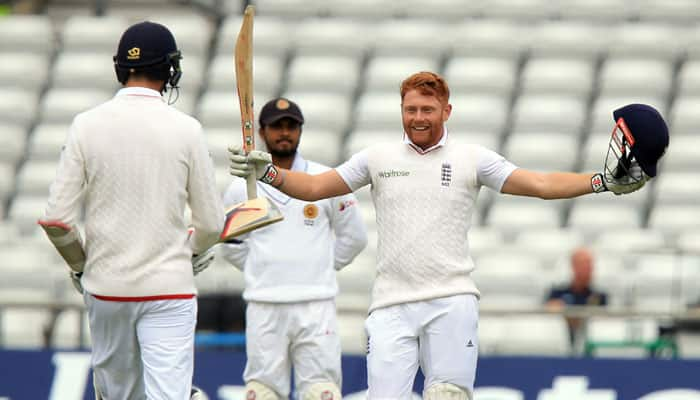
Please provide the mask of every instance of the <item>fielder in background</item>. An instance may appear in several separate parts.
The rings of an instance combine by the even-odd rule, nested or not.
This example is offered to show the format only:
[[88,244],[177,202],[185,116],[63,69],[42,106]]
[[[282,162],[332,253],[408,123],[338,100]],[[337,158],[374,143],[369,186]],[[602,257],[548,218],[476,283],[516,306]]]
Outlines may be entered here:
[[[571,275],[569,282],[560,286],[553,287],[548,294],[546,299],[545,306],[550,309],[557,311],[563,310],[567,306],[603,306],[607,305],[607,294],[592,287],[592,282],[594,271],[594,262],[593,255],[590,250],[584,247],[581,247],[574,250],[570,257]],[[572,346],[576,344],[583,322],[581,318],[571,317],[567,317],[566,321],[568,326],[570,339]]]
[[[216,243],[224,221],[223,204],[216,190],[213,166],[199,122],[165,103],[162,94],[170,87],[176,87],[181,75],[179,61],[181,57],[172,34],[164,25],[142,21],[130,27],[122,35],[114,61],[117,80],[125,86],[110,100],[76,116],[71,125],[50,192],[47,209],[39,222],[71,268],[71,276],[86,305],[92,341],[92,369],[97,399],[180,399],[201,398],[191,387],[197,305],[193,275],[207,267],[214,257],[210,247]],[[81,238],[76,226],[83,205],[85,212],[85,242]],[[187,204],[191,209],[194,232],[190,237],[184,216]]]
[[[258,190],[278,206],[284,216],[283,221],[254,231],[244,236],[241,244],[225,244],[224,257],[243,271],[245,279],[244,299],[248,302],[246,313],[246,341],[247,363],[244,373],[248,399],[285,399],[289,397],[291,368],[293,364],[295,387],[302,400],[337,400],[341,398],[341,350],[336,318],[335,297],[338,291],[335,273],[350,263],[367,245],[367,235],[355,196],[350,193],[311,202],[294,199],[267,184],[257,182]],[[300,140],[304,118],[298,105],[284,97],[268,101],[261,110],[259,133],[271,155],[272,162],[278,167],[311,174],[323,173],[330,168],[303,158],[297,150]],[[224,204],[228,206],[247,200],[245,180],[236,178],[224,194]]]
[[[479,343],[477,335],[479,291],[470,276],[474,266],[468,249],[468,234],[479,189],[484,185],[500,193],[549,199],[570,198],[596,192],[612,191],[616,194],[630,193],[641,188],[649,177],[656,175],[656,164],[668,144],[668,134],[665,123],[657,111],[645,105],[630,105],[614,112],[617,143],[611,145],[607,153],[624,151],[613,170],[606,167],[602,173],[537,172],[517,167],[498,154],[481,146],[453,143],[445,125],[452,111],[449,101],[449,89],[443,78],[433,72],[421,72],[408,77],[400,86],[403,137],[394,143],[375,145],[361,151],[339,167],[317,175],[281,169],[270,163],[270,154],[258,151],[246,155],[238,148],[231,148],[231,175],[248,176],[252,162],[259,170],[257,178],[294,197],[308,201],[347,194],[369,184],[376,211],[378,234],[378,264],[369,313],[365,324],[368,336],[368,395],[370,399],[409,399],[416,372],[420,365],[425,376],[424,399],[472,399]],[[617,130],[626,131],[621,140]]]

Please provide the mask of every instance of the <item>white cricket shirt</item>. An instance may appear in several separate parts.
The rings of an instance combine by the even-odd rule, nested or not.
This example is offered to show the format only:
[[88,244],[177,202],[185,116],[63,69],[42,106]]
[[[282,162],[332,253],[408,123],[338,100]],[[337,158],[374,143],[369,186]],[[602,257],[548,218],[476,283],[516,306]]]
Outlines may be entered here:
[[[205,250],[216,243],[224,222],[223,205],[216,189],[213,166],[199,122],[166,104],[158,92],[144,88],[123,88],[110,100],[76,116],[71,126],[61,156],[43,220],[56,220],[75,227],[83,205],[84,209],[86,263],[82,283],[86,291],[95,295],[142,299],[175,297],[196,294],[190,254]],[[195,232],[189,243],[185,215],[186,204],[191,208]]]
[[468,232],[480,187],[485,185],[499,192],[504,182],[516,167],[496,153],[481,146],[451,142],[446,131],[438,144],[424,151],[406,139],[402,142],[375,145],[356,154],[336,170],[353,191],[371,183],[371,193],[375,208],[378,232],[377,275],[373,289],[370,310],[397,304],[467,293],[480,295],[469,273],[475,268],[469,253]]
[[[313,202],[307,202],[290,197],[269,185],[257,182],[258,196],[264,196],[277,205],[284,216],[284,220],[253,231],[244,239],[242,244],[226,244],[223,252],[226,260],[244,271],[245,286],[243,297],[247,301],[285,303],[335,298],[338,289],[335,272],[347,265],[363,250],[367,243],[367,234],[355,196],[351,194]],[[227,207],[247,200],[245,179],[235,178],[224,195],[224,203]],[[291,169],[317,175],[328,170],[326,166],[304,159],[297,153]]]

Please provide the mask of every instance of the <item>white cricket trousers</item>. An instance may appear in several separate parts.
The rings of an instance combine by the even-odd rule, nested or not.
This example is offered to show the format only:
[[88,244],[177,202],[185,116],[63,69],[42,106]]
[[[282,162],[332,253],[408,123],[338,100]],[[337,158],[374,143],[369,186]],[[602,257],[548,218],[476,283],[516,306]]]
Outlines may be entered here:
[[105,400],[189,400],[193,373],[194,351],[194,334],[196,322],[197,306],[196,298],[132,302],[102,301],[86,293],[85,297],[92,340],[92,364],[96,389]]
[[336,308],[334,299],[294,303],[271,303],[249,302],[246,312],[246,344],[247,362],[244,373],[244,382],[256,380],[276,391],[278,395],[287,398],[290,391],[291,367],[293,363],[295,386],[301,397],[310,384],[321,382],[332,382],[341,388],[341,353],[340,340],[337,330]]
[[473,392],[478,354],[478,301],[476,296],[465,294],[423,301],[400,304],[374,310],[368,317],[365,324],[368,340],[367,366],[368,370],[368,398],[373,400],[386,399],[400,400],[411,399],[413,382],[419,366],[425,376],[424,389],[435,383],[452,383]]

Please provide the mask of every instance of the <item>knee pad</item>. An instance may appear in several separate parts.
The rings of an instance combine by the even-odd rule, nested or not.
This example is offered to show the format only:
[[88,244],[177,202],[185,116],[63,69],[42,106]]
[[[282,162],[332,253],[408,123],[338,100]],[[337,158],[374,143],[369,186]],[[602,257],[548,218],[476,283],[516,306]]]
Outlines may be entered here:
[[245,388],[246,392],[246,400],[280,400],[281,398],[274,390],[269,387],[258,381],[252,380],[246,384]]
[[338,400],[342,399],[342,395],[339,388],[335,383],[331,382],[318,382],[310,385],[303,393],[302,400]]
[[436,383],[424,390],[424,400],[472,400],[472,396],[471,392],[456,385],[448,383]]

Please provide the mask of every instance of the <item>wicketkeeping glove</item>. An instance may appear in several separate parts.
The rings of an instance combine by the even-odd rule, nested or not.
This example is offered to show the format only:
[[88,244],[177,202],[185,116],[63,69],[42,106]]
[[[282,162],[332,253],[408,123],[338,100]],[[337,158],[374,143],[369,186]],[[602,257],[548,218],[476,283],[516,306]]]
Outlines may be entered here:
[[215,257],[215,252],[212,247],[202,253],[197,255],[193,254],[192,259],[193,274],[196,275],[210,266],[213,261]]
[[69,275],[75,288],[80,294],[84,294],[84,290],[81,282],[81,278],[83,274],[82,272],[76,272],[70,269],[69,274]]
[[643,187],[649,178],[641,169],[637,161],[633,160],[630,164],[626,171],[621,170],[619,165],[614,171],[607,170],[603,173],[596,173],[591,179],[591,184],[594,192],[598,193],[607,191],[611,191],[617,195],[632,193]]
[[277,168],[273,165],[270,153],[256,150],[251,151],[246,155],[241,146],[237,145],[229,148],[230,156],[230,174],[234,176],[245,178],[250,175],[254,170],[256,179],[271,185],[278,173]]

